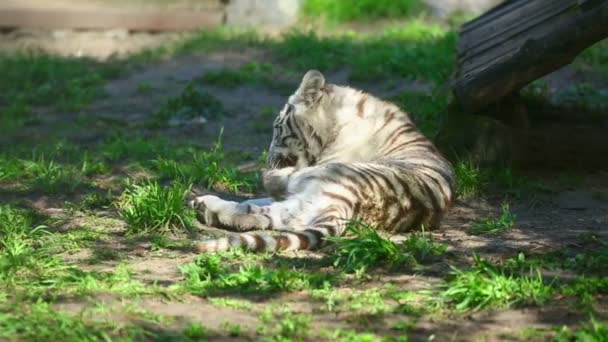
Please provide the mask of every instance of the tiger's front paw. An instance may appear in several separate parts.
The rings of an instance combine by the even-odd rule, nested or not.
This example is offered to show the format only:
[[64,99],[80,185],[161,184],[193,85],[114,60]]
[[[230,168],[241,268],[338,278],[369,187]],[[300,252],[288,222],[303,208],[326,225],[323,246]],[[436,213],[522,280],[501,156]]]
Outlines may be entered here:
[[287,187],[290,176],[296,171],[296,167],[287,167],[285,168],[277,169],[273,169],[266,171],[263,175],[263,184],[265,189],[274,199],[279,200],[285,197],[287,193]]
[[203,224],[210,226],[216,227],[220,227],[220,222],[217,210],[214,211],[212,208],[217,206],[217,202],[222,200],[216,196],[207,195],[197,197],[189,202],[188,205],[196,211],[198,220]]

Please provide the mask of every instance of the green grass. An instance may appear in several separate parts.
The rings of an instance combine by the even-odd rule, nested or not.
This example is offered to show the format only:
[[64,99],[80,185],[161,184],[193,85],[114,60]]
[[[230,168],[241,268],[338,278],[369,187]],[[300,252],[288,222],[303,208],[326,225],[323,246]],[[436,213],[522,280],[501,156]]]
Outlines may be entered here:
[[353,0],[349,1],[341,0],[306,0],[303,4],[302,11],[304,15],[314,17],[320,16],[332,21],[342,22],[358,20],[370,20],[384,18],[394,18],[410,16],[419,12],[422,8],[420,0]]
[[327,238],[327,240],[333,243],[331,247],[337,250],[333,253],[334,259],[334,266],[343,269],[348,272],[359,271],[364,271],[380,264],[389,267],[413,261],[411,254],[407,253],[397,244],[379,235],[376,229],[361,222],[351,222],[346,229],[346,235],[352,235],[352,239],[346,236]]
[[78,170],[71,166],[67,165],[62,165],[52,160],[48,160],[43,156],[42,156],[30,161],[25,161],[23,165],[26,173],[31,177],[31,184],[34,189],[41,190],[50,193],[67,192],[71,192],[84,182],[82,173],[79,173]]
[[30,190],[40,191],[51,194],[71,193],[90,184],[91,178],[101,174],[106,174],[110,171],[110,167],[103,159],[93,155],[87,150],[82,151],[76,146],[61,142],[44,146],[23,146],[24,148],[17,146],[8,147],[4,153],[0,153],[0,180],[7,180],[19,182]]
[[505,232],[511,229],[515,225],[516,216],[511,213],[509,205],[506,203],[504,203],[501,208],[501,215],[497,218],[486,218],[473,223],[472,227],[468,231],[469,234],[477,235],[488,234],[497,234]]
[[334,266],[348,272],[362,273],[371,268],[379,266],[390,268],[406,265],[413,265],[444,254],[447,248],[444,244],[436,243],[429,234],[424,231],[411,233],[406,240],[400,243],[396,243],[380,235],[376,229],[361,222],[350,222],[347,228],[345,236],[326,238],[333,244],[328,247],[337,249],[332,254]]
[[591,318],[590,322],[577,329],[572,329],[566,326],[564,326],[559,330],[555,337],[555,342],[565,342],[569,341],[584,342],[603,342],[608,341],[608,323]]
[[515,173],[512,168],[505,166],[489,166],[481,167],[471,160],[459,160],[454,163],[454,168],[456,179],[456,195],[461,198],[465,199],[469,199],[489,193],[500,192],[511,198],[520,199],[526,197],[532,197],[537,194],[551,192],[551,189],[538,180],[531,179],[519,173]]
[[303,341],[308,340],[312,332],[311,327],[312,317],[308,315],[294,313],[287,307],[273,310],[271,308],[266,310],[260,317],[262,324],[258,327],[257,332],[267,335],[269,338],[263,339],[266,341]]
[[391,299],[384,288],[374,288],[366,290],[347,290],[336,288],[328,287],[311,291],[311,298],[315,300],[320,300],[324,302],[324,306],[323,311],[332,312],[344,312],[364,314],[378,316],[388,313],[392,313],[397,307],[396,303],[391,301]]
[[325,37],[320,37],[312,31],[307,32],[295,31],[286,34],[271,47],[278,61],[295,70],[303,71],[313,66],[323,72],[349,67],[352,69],[351,80],[372,81],[389,78],[421,79],[440,84],[447,80],[451,72],[454,56],[455,34],[437,25],[432,25],[416,20],[405,25],[387,30],[380,34],[367,36],[363,34],[356,36],[340,35]]
[[[223,133],[223,128],[212,147],[208,149],[202,147],[172,143],[163,138],[152,138],[115,136],[101,143],[96,147],[97,155],[101,155],[107,162],[126,164],[142,169],[146,175],[152,178],[157,178],[162,181],[168,180],[175,181],[185,184],[197,184],[209,188],[219,188],[223,190],[235,192],[243,190],[253,191],[257,183],[257,175],[253,173],[241,172],[233,165],[233,161],[245,159],[242,155],[235,156],[229,151],[225,151],[222,143]],[[0,171],[2,166],[0,157]]]
[[[347,68],[351,70],[351,79],[361,81],[374,81],[392,79],[415,79],[428,81],[438,86],[444,84],[451,74],[455,56],[457,34],[446,26],[421,20],[410,20],[375,33],[336,33],[322,36],[314,31],[293,30],[285,33],[278,37],[265,37],[250,31],[223,29],[200,32],[192,38],[164,51],[159,51],[154,54],[165,55],[206,53],[219,50],[240,50],[248,48],[254,48],[269,52],[270,57],[263,62],[253,62],[248,68],[259,70],[258,66],[272,64],[274,71],[278,68],[283,73],[288,72],[301,75],[309,69],[314,68],[327,73]],[[210,80],[231,86],[251,78],[251,74],[259,76],[256,71],[246,70],[236,71],[238,75],[232,74],[222,81],[219,76],[228,75],[224,72],[217,74],[211,73]]]
[[174,97],[168,98],[158,111],[154,114],[155,120],[159,123],[176,125],[179,124],[185,124],[189,121],[201,117],[208,119],[217,119],[227,114],[222,103],[222,102],[212,95],[198,87],[195,82],[190,82],[180,94]]
[[575,65],[583,69],[591,69],[595,71],[598,71],[605,75],[608,75],[608,43],[605,39],[584,50],[575,60]]
[[426,232],[423,227],[421,232],[412,232],[402,244],[405,249],[414,256],[415,260],[419,262],[428,260],[445,254],[447,250],[447,245],[435,242],[430,234]]
[[569,261],[562,265],[552,257],[526,256],[521,253],[515,257],[507,259],[500,263],[494,263],[474,255],[474,264],[470,269],[464,270],[453,268],[453,277],[444,284],[441,296],[448,307],[463,311],[470,310],[509,308],[515,306],[519,307],[527,305],[542,305],[555,296],[569,299],[583,310],[593,312],[597,299],[608,293],[608,281],[605,277],[592,275],[585,275],[585,271],[572,278],[561,278],[558,274],[548,281],[540,275],[546,269],[577,270]]
[[73,253],[82,250],[83,248],[92,247],[107,237],[107,233],[103,228],[95,227],[97,228],[82,227],[84,228],[73,229],[68,232],[57,234],[46,234],[40,239],[40,243],[45,246],[45,249],[50,253],[64,253],[62,252]]
[[248,310],[252,309],[253,305],[252,301],[228,298],[222,297],[217,298],[208,298],[209,302],[217,306],[224,307],[239,309]]
[[184,338],[185,337],[187,341],[203,341],[207,340],[207,335],[209,335],[209,333],[205,327],[199,323],[191,323],[183,330],[182,334]]
[[208,151],[193,150],[191,149],[185,153],[187,157],[181,160],[177,160],[172,158],[160,158],[153,161],[153,167],[159,174],[163,178],[175,180],[185,183],[193,183],[200,184],[209,188],[216,186],[222,187],[234,192],[236,192],[242,189],[253,190],[257,175],[242,173],[227,162],[227,157],[222,144],[223,129],[222,129],[212,149]]
[[142,161],[155,158],[161,155],[173,155],[175,153],[175,148],[169,141],[164,138],[159,137],[151,138],[137,136],[131,137],[117,135],[109,138],[98,144],[96,150],[99,155],[111,162],[115,162],[129,160]]
[[[221,254],[203,255],[199,256],[194,262],[180,267],[185,279],[183,286],[187,290],[195,294],[234,293],[244,294],[249,293],[263,294],[294,291],[320,287],[324,284],[331,281],[332,277],[324,274],[308,273],[300,270],[283,267],[274,268],[268,267],[252,262],[248,259],[243,263],[233,263],[232,267],[228,265],[227,260],[234,260],[235,253],[219,253]],[[236,253],[237,258],[243,254]]]
[[548,263],[558,268],[573,270],[585,274],[599,274],[608,275],[608,246],[603,246],[596,249],[579,252],[566,251],[562,250],[540,256],[538,256],[539,262],[544,263]]
[[280,93],[291,92],[295,89],[295,85],[288,85],[278,80],[279,72],[276,67],[269,63],[257,62],[253,61],[244,64],[236,69],[224,69],[207,72],[198,79],[206,84],[232,89],[245,85],[264,86],[274,90],[283,91]]
[[486,182],[485,176],[479,168],[473,161],[460,160],[454,165],[454,169],[456,177],[456,195],[462,198],[470,198],[479,195]]
[[128,225],[128,231],[132,233],[157,233],[161,234],[173,230],[186,230],[191,228],[194,220],[194,212],[185,206],[185,198],[188,188],[180,183],[175,183],[169,187],[164,187],[156,182],[148,182],[141,184],[134,184],[125,190],[116,203],[120,216],[125,220]]
[[32,120],[30,117],[33,107],[49,106],[62,111],[77,111],[104,94],[102,87],[106,79],[115,77],[122,71],[122,67],[119,63],[111,62],[101,63],[85,58],[72,58],[55,56],[43,53],[0,54],[0,72],[3,76],[0,82],[0,103],[7,103],[0,108],[0,120],[3,124],[2,128],[17,127]]
[[487,308],[506,308],[517,305],[536,304],[541,304],[546,302],[554,292],[553,287],[545,283],[538,269],[531,267],[527,270],[515,269],[494,264],[475,255],[475,263],[471,269],[465,271],[455,268],[453,270],[453,278],[445,284],[445,289],[440,296],[446,300],[449,306],[461,311],[468,310],[477,310]]
[[5,205],[0,207],[0,284],[15,284],[30,276],[43,275],[48,272],[52,272],[57,263],[56,259],[44,257],[41,252],[37,247],[39,239],[46,234],[46,230],[44,226],[34,226],[32,216],[20,209]]
[[0,314],[0,338],[15,339],[22,341],[37,341],[50,340],[73,341],[107,341],[120,337],[124,340],[133,340],[146,337],[146,330],[142,327],[118,324],[102,320],[87,320],[85,315],[72,315],[53,309],[51,305],[42,301],[26,307],[19,306],[13,309],[11,314]]

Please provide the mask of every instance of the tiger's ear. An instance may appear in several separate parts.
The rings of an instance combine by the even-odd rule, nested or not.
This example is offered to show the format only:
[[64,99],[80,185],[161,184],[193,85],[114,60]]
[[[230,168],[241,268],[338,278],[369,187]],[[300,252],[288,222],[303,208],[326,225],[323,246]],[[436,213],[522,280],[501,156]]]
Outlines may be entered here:
[[315,103],[319,100],[322,95],[322,89],[325,85],[325,78],[322,73],[316,70],[309,70],[304,76],[300,85],[298,89],[298,93],[303,97],[307,104],[311,104]]

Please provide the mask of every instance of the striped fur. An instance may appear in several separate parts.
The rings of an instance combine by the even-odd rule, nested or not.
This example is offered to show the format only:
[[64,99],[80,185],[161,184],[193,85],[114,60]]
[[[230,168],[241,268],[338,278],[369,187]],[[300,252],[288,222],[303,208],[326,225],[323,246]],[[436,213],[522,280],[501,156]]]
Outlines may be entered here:
[[349,220],[360,220],[374,226],[398,232],[415,229],[423,225],[429,228],[436,227],[450,205],[454,183],[453,167],[440,154],[431,141],[422,135],[407,114],[394,105],[352,88],[327,84],[321,72],[310,70],[304,77],[301,84],[275,120],[273,137],[268,156],[269,171],[264,174],[264,186],[275,201],[264,205],[226,201],[214,196],[200,196],[189,204],[198,211],[200,220],[207,224],[241,232],[253,230],[278,230],[280,234],[261,232],[241,233],[230,237],[198,243],[199,252],[212,252],[235,248],[244,248],[256,251],[311,249],[321,246],[324,237],[342,235]]

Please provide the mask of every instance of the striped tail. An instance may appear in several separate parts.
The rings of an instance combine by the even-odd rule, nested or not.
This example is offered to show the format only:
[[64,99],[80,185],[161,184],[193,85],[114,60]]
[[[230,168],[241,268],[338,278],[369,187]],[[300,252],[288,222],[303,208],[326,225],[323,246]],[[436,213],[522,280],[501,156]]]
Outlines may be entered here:
[[243,249],[255,252],[272,252],[284,250],[312,250],[320,247],[323,243],[324,238],[330,235],[326,229],[320,228],[309,228],[301,231],[293,232],[284,232],[277,235],[272,235],[266,232],[254,233],[245,233],[197,243],[195,247],[196,251],[200,253],[213,253],[225,251],[232,249]]

